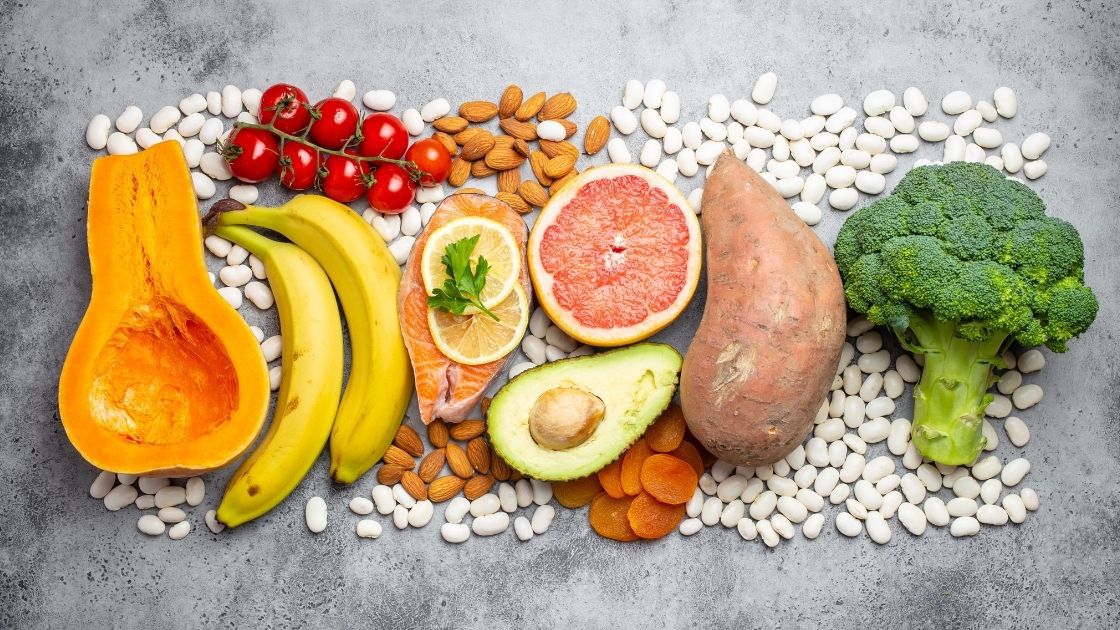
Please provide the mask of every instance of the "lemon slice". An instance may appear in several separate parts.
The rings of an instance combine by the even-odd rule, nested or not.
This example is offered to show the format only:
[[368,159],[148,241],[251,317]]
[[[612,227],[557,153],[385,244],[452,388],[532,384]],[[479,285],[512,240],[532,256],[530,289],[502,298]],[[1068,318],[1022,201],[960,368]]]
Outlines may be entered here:
[[[521,269],[521,253],[511,232],[498,222],[480,217],[464,217],[452,221],[435,231],[427,240],[421,257],[421,270],[425,291],[430,295],[435,288],[442,287],[448,276],[441,259],[448,245],[465,238],[480,236],[471,254],[471,265],[474,269],[480,256],[485,258],[490,268],[479,300],[488,308],[492,308],[506,300],[519,280]],[[478,312],[473,307],[466,312]]]
[[484,313],[458,315],[434,309],[428,309],[428,324],[435,344],[439,351],[452,360],[465,365],[480,365],[501,359],[518,347],[526,332],[529,316],[529,307],[526,293],[518,282],[506,299],[490,309],[499,318],[498,322]]

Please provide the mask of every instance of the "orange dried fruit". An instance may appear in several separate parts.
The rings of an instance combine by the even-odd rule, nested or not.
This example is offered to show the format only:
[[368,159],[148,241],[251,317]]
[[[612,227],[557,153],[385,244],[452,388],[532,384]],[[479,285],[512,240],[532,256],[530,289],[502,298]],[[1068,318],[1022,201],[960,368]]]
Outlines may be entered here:
[[598,494],[603,490],[596,473],[585,477],[572,480],[552,483],[554,496],[561,505],[568,508],[578,508],[588,504]]
[[627,496],[622,486],[621,477],[621,459],[617,459],[597,472],[598,480],[606,493],[613,498],[622,498]]
[[643,438],[634,443],[623,455],[620,474],[622,488],[625,493],[630,496],[638,495],[642,490],[640,475],[642,467],[646,459],[655,453]]
[[659,501],[647,492],[643,492],[633,499],[627,511],[627,518],[631,529],[636,536],[645,539],[656,539],[664,537],[676,529],[685,513],[685,504],[669,504]]
[[615,498],[605,493],[600,493],[592,500],[589,512],[589,521],[593,530],[603,537],[622,542],[636,541],[637,537],[629,523],[628,512],[632,501],[632,497]]
[[640,478],[642,488],[660,502],[674,505],[686,503],[693,495],[699,478],[693,466],[686,461],[668,454],[655,454],[646,459],[642,466]]
[[674,451],[683,441],[686,429],[685,420],[681,408],[674,403],[664,410],[657,420],[649,427],[644,436],[653,451],[667,453]]
[[686,441],[682,441],[680,445],[674,450],[670,454],[683,460],[689,463],[696,472],[698,476],[703,474],[705,468],[705,464],[699,450],[690,442]]

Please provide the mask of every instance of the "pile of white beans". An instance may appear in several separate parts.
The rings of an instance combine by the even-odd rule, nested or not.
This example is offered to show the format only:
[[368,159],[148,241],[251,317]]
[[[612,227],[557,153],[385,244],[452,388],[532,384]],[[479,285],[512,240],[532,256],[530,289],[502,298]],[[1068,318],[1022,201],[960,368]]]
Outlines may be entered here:
[[[460,496],[452,499],[445,505],[440,533],[445,541],[455,544],[466,542],[473,534],[482,537],[494,536],[506,531],[512,522],[515,537],[522,542],[547,532],[557,512],[550,504],[553,494],[550,483],[522,478],[515,483],[500,482],[495,493],[488,493],[472,501]],[[375,513],[388,517],[397,529],[424,528],[433,520],[435,505],[429,500],[417,501],[399,483],[393,486],[377,485],[372,489],[370,498],[360,496],[352,498],[347,506],[354,515],[365,517]],[[328,508],[324,499],[316,496],[308,500],[305,509],[305,521],[310,532],[317,533],[324,531],[328,522]],[[362,538],[376,539],[381,535],[384,528],[380,522],[371,518],[363,518],[355,524],[355,533]],[[534,506],[531,515],[513,516],[517,511]],[[470,516],[469,524],[464,521]]]
[[[136,525],[139,531],[153,537],[162,535],[165,531],[171,540],[180,540],[186,537],[192,529],[187,512],[182,506],[196,507],[205,499],[205,483],[201,477],[186,478],[183,485],[175,485],[171,479],[162,477],[147,477],[102,471],[94,478],[89,490],[90,496],[103,502],[106,509],[115,512],[134,505],[141,513]],[[204,522],[212,532],[217,533],[225,528],[214,518],[214,510],[205,513]]]
[[761,539],[769,548],[795,536],[798,524],[805,539],[816,539],[825,527],[825,505],[842,506],[833,519],[836,529],[844,536],[855,537],[864,532],[878,545],[890,542],[893,532],[890,522],[895,518],[912,535],[921,537],[929,525],[948,528],[953,537],[975,536],[982,525],[997,526],[1024,521],[1028,512],[1038,509],[1038,495],[1028,487],[1018,488],[1031,467],[1029,461],[1017,453],[997,453],[1002,441],[993,420],[998,421],[1012,446],[1019,450],[1031,437],[1025,422],[1009,413],[1032,407],[1042,399],[1042,389],[1036,384],[1023,384],[1024,374],[1036,373],[1045,365],[1045,355],[1033,348],[1017,358],[1009,352],[1003,359],[1012,368],[1004,371],[994,389],[995,401],[988,407],[983,425],[986,452],[971,466],[945,466],[924,460],[910,441],[910,420],[892,417],[908,383],[916,383],[921,377],[920,358],[903,353],[893,359],[878,331],[863,317],[850,321],[847,332],[854,342],[845,344],[829,398],[822,402],[812,434],[803,445],[773,465],[745,469],[719,460],[699,479],[699,486],[686,506],[687,519],[680,524],[679,532],[687,537],[716,524],[736,529],[745,540]]
[[[728,149],[762,175],[792,206],[795,213],[811,226],[822,219],[820,204],[825,198],[833,209],[846,212],[857,205],[860,192],[873,197],[885,192],[885,175],[898,168],[898,155],[915,152],[920,140],[945,143],[942,161],[984,162],[1013,176],[1021,172],[1030,180],[1043,176],[1048,167],[1040,158],[1050,144],[1050,137],[1040,132],[1029,135],[1022,144],[1004,143],[1001,131],[987,125],[1015,115],[1019,107],[1014,91],[1004,86],[994,90],[994,105],[982,100],[973,104],[972,95],[954,90],[942,99],[942,112],[955,118],[951,125],[937,120],[916,121],[926,115],[929,101],[918,87],[906,88],[899,104],[893,91],[876,89],[863,99],[862,132],[855,126],[860,113],[837,94],[824,94],[812,100],[807,118],[784,118],[766,107],[774,97],[778,78],[773,72],[759,76],[748,99],[731,100],[723,94],[712,95],[707,101],[707,116],[680,126],[681,97],[658,78],[645,83],[633,78],[624,86],[622,103],[611,110],[610,117],[617,132],[628,137],[640,128],[648,138],[641,147],[637,160],[673,182],[680,176],[692,178]],[[625,138],[615,137],[606,144],[611,162],[626,163],[634,161]],[[693,189],[688,198],[693,208],[700,212],[702,188]],[[914,167],[933,162],[915,159]]]

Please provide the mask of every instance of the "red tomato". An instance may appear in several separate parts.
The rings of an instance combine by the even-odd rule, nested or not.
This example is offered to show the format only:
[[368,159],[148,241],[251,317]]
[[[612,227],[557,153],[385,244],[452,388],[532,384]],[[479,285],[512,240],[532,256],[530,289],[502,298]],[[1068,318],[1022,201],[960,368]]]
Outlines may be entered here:
[[269,178],[276,170],[279,160],[279,139],[272,133],[261,128],[236,128],[222,148],[222,154],[226,159],[230,170],[236,178],[244,182],[257,183]]
[[324,194],[331,199],[344,203],[353,201],[361,197],[367,190],[366,178],[369,173],[369,167],[367,163],[336,155],[329,155],[325,161],[325,174],[320,181],[320,186]]
[[279,170],[280,184],[292,190],[305,190],[311,188],[314,184],[318,175],[319,161],[319,153],[312,147],[303,143],[292,141],[287,141],[282,144]]
[[300,88],[287,84],[281,83],[272,86],[265,90],[261,97],[259,119],[262,124],[272,124],[277,130],[291,134],[297,134],[306,128],[311,119],[308,100],[306,95]]
[[359,153],[364,156],[371,157],[378,156],[393,159],[400,159],[404,154],[407,148],[409,135],[401,120],[391,114],[385,113],[374,113],[367,116],[363,121],[361,127],[362,139],[359,146]]
[[358,132],[360,119],[358,111],[354,105],[342,98],[331,97],[323,100],[316,104],[314,109],[318,112],[319,118],[312,123],[310,129],[310,137],[318,145],[324,148],[335,150],[340,149]]
[[451,166],[451,158],[446,148],[438,141],[434,139],[428,138],[415,142],[406,152],[405,159],[415,163],[422,173],[420,183],[425,186],[433,186],[445,180],[449,173]]
[[374,171],[374,183],[370,186],[367,199],[371,207],[383,213],[390,214],[400,213],[412,202],[415,189],[415,184],[406,171],[395,164],[383,164]]

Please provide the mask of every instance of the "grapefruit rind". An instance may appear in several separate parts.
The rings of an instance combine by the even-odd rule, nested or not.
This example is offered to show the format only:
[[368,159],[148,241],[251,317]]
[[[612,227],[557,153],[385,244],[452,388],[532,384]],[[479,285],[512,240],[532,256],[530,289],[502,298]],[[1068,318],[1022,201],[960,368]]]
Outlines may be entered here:
[[[538,301],[554,324],[574,339],[588,345],[603,347],[616,347],[636,342],[652,336],[672,323],[687,306],[697,289],[702,263],[701,231],[698,219],[684,195],[670,182],[650,169],[635,164],[611,164],[591,168],[578,175],[553,196],[539,214],[529,236],[527,254],[530,275]],[[586,326],[560,305],[553,294],[554,278],[545,268],[540,258],[540,250],[545,232],[555,221],[564,207],[588,184],[597,180],[621,177],[629,175],[639,176],[651,186],[664,192],[671,203],[681,211],[689,232],[689,253],[684,286],[671,305],[660,312],[650,314],[639,323],[629,326],[598,328]]]

